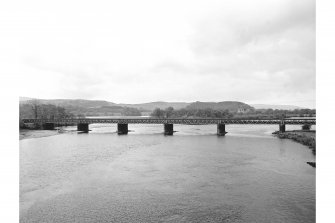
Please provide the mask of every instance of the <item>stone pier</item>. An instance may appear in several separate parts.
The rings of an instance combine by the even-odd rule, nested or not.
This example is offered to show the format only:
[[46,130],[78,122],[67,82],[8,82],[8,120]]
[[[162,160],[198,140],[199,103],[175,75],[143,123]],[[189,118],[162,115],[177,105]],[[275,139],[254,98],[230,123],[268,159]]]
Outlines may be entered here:
[[88,132],[89,132],[89,124],[87,123],[78,123],[77,126],[77,131]]
[[53,123],[47,122],[43,124],[42,127],[43,130],[54,130],[55,124]]
[[128,134],[128,124],[126,124],[118,123],[117,126],[118,133],[119,135]]
[[164,135],[173,135],[173,124],[164,124]]
[[220,136],[226,136],[224,135],[228,132],[225,131],[225,124],[217,124],[217,135]]
[[286,129],[285,124],[280,124],[279,127],[279,132],[285,132]]
[[311,129],[311,125],[305,124],[302,126],[302,130],[310,130]]

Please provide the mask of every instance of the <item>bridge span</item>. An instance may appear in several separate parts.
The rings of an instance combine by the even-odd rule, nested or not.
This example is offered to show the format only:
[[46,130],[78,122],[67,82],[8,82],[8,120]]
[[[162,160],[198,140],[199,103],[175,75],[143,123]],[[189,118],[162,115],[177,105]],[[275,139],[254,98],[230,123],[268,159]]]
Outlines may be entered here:
[[164,135],[173,135],[173,124],[194,125],[208,125],[217,124],[217,135],[223,136],[227,133],[225,130],[225,124],[253,125],[258,124],[275,125],[279,125],[279,132],[285,132],[285,125],[316,125],[316,119],[227,119],[205,118],[186,118],[182,119],[180,118],[176,119],[172,118],[108,118],[79,118],[77,119],[22,119],[22,123],[30,123],[39,124],[43,129],[48,130],[53,130],[57,124],[62,124],[77,125],[77,130],[84,132],[89,132],[89,124],[95,124],[108,123],[117,124],[118,134],[128,134],[128,124],[164,124]]

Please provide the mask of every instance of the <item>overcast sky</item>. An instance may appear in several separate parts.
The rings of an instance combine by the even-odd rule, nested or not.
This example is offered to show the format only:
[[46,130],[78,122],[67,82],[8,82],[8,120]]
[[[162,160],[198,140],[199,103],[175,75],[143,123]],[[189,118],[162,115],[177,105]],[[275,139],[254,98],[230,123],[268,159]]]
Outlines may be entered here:
[[138,103],[154,101],[217,101],[234,100],[250,103],[289,104],[315,108],[315,1],[311,0],[212,0],[194,1],[173,0],[163,1],[156,0],[148,1],[68,1],[23,1],[19,3],[11,1],[2,1],[0,9],[0,35],[3,39],[0,44],[2,50],[0,59],[5,62],[6,69],[20,84],[19,95],[24,96],[42,98],[74,98],[107,100],[118,103]]

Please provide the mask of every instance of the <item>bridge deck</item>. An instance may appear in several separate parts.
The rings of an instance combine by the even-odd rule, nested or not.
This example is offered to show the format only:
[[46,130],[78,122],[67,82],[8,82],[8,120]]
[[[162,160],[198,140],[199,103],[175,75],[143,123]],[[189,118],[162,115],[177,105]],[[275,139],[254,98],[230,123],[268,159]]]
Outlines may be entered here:
[[305,124],[316,125],[316,119],[283,119],[285,120],[277,119],[212,119],[214,118],[208,119],[201,119],[197,118],[193,119],[168,119],[146,118],[122,118],[124,119],[116,118],[80,118],[78,119],[23,119],[22,122],[25,123],[54,123],[73,124],[84,123],[89,124],[108,123],[131,124],[174,124],[197,125],[220,124],[279,124],[298,125]]

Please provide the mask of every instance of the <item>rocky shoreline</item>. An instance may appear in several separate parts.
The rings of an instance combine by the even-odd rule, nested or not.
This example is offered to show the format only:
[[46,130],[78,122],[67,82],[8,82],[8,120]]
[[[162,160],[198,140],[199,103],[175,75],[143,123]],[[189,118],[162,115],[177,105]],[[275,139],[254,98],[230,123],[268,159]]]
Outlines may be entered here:
[[[273,134],[280,138],[285,139],[290,139],[295,141],[301,144],[308,146],[312,151],[315,156],[316,152],[316,131],[314,130],[296,130],[292,131],[281,132],[277,131],[273,133]],[[316,163],[314,162],[308,162],[306,163],[314,167],[316,166]]]

